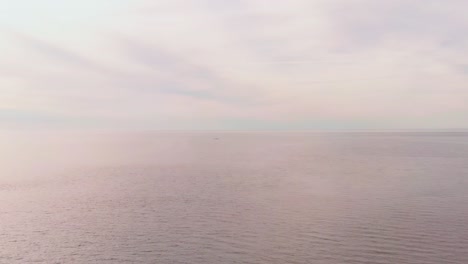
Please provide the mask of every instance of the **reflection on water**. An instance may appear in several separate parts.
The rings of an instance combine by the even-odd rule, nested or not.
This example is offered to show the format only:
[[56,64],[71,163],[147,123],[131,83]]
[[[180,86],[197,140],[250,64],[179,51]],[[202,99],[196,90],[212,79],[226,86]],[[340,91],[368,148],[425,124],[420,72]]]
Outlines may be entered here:
[[148,133],[144,134],[19,136],[2,138],[0,189],[0,263],[327,263],[390,263],[413,264],[468,263],[468,134],[343,133],[339,134],[295,133]]

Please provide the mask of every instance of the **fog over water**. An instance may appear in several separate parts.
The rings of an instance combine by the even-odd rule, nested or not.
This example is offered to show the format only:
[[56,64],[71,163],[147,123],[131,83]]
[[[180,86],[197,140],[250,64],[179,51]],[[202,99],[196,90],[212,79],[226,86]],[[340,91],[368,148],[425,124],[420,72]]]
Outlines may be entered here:
[[0,263],[298,263],[337,264],[341,263],[414,264],[468,263],[468,133],[369,133],[241,132],[148,132],[140,133],[23,133],[0,136]]

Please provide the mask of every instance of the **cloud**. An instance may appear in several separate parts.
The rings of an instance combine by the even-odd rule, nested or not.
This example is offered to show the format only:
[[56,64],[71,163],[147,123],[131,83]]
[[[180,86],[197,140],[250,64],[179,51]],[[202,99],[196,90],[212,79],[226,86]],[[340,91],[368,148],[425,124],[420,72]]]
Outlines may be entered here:
[[[62,120],[65,127],[81,127],[88,119],[90,126],[114,127],[168,129],[175,128],[351,128],[436,128],[459,127],[468,121],[468,91],[465,87],[468,77],[466,67],[468,38],[462,33],[467,30],[468,21],[463,12],[468,7],[465,1],[404,1],[378,2],[369,0],[293,1],[233,0],[223,2],[208,0],[175,0],[141,1],[100,5],[99,14],[121,14],[103,19],[91,5],[89,15],[84,3],[79,12],[64,9],[62,16],[71,15],[74,21],[64,20],[60,30],[51,24],[37,25],[27,21],[7,20],[7,34],[1,34],[0,54],[4,60],[0,64],[0,107],[26,113],[38,113]],[[45,126],[53,121],[40,117]],[[51,11],[44,7],[41,12],[45,14]],[[80,28],[79,21],[87,22]],[[28,122],[19,117],[18,122]]]
[[339,7],[331,8],[333,15],[340,19],[335,19],[331,22],[342,38],[347,44],[348,48],[367,49],[373,46],[377,46],[391,38],[395,38],[401,41],[426,41],[438,46],[442,46],[453,41],[458,42],[464,42],[468,39],[464,35],[459,33],[466,30],[468,25],[462,10],[468,7],[466,1],[440,1],[436,0],[424,1],[419,0],[413,1],[402,1],[402,0],[382,2],[378,2],[366,0],[344,1]]

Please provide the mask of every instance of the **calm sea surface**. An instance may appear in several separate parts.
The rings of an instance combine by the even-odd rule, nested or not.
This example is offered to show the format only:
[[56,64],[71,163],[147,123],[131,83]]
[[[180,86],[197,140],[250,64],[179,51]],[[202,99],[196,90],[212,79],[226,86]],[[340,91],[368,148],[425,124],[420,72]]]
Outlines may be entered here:
[[328,264],[354,263],[391,264],[468,264],[468,133],[295,133],[189,132],[177,133],[30,135],[5,135],[0,138],[0,263],[253,263],[263,264],[305,263]]

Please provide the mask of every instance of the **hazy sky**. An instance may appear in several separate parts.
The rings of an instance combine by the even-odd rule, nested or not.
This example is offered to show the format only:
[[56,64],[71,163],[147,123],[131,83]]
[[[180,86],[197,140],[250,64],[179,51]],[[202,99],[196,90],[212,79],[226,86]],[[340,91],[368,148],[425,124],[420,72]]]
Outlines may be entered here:
[[344,129],[367,128],[375,129],[422,128],[467,128],[468,122],[468,1],[461,0],[217,0],[0,0],[0,128],[72,128],[177,129]]

